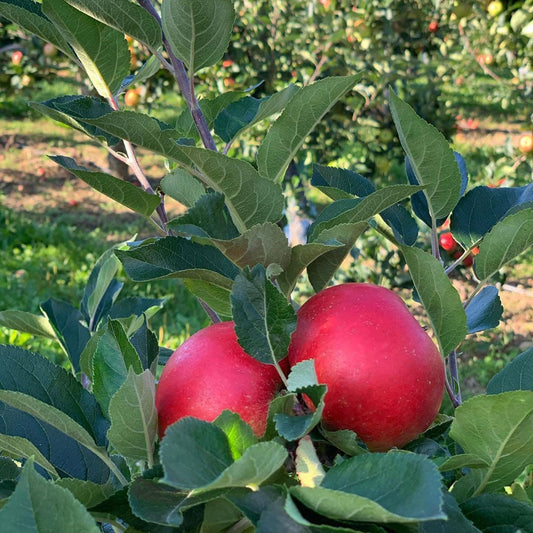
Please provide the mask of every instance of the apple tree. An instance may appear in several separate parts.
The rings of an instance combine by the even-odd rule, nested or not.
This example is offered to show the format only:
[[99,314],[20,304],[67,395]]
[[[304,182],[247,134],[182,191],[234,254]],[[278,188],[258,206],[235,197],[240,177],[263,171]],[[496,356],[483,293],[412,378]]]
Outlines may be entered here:
[[[3,531],[177,531],[428,532],[527,531],[533,521],[532,467],[533,447],[533,349],[522,353],[490,381],[486,393],[463,402],[460,388],[461,344],[468,335],[498,326],[503,311],[494,275],[533,245],[533,186],[493,189],[468,183],[467,162],[451,148],[443,135],[389,88],[387,101],[405,159],[405,183],[377,188],[371,179],[341,166],[315,164],[311,184],[332,200],[310,223],[303,238],[295,239],[294,231],[304,232],[305,223],[292,213],[285,175],[301,146],[323,118],[350,95],[365,73],[326,77],[287,87],[257,99],[252,90],[230,90],[202,100],[194,80],[224,58],[236,16],[231,0],[165,0],[161,2],[118,0],[0,0],[0,15],[58,48],[85,71],[96,92],[94,96],[67,95],[29,105],[51,118],[86,134],[130,168],[140,187],[56,153],[51,159],[97,190],[152,222],[154,236],[117,245],[104,254],[95,266],[79,306],[52,299],[42,304],[40,313],[2,311],[1,324],[56,339],[69,358],[69,368],[62,368],[36,353],[6,345],[0,346],[0,488],[0,522]],[[158,401],[158,380],[170,356],[149,327],[149,319],[162,302],[119,298],[118,268],[138,283],[179,277],[202,304],[216,331],[230,331],[231,350],[264,365],[280,379],[280,390],[268,404],[264,426],[250,426],[240,407],[249,408],[262,385],[245,390],[249,402],[204,418],[186,413],[158,430],[158,420],[168,414]],[[425,310],[430,328],[396,326],[408,309],[397,297],[367,298],[350,316],[327,299],[314,312],[312,326],[327,333],[310,347],[322,350],[308,357],[288,356],[307,304],[297,311],[295,287],[304,271],[319,302],[361,234],[374,232],[396,247],[405,259],[412,280],[413,298]],[[384,417],[403,419],[410,439],[373,448],[347,424],[331,427],[328,394],[339,384],[325,377],[337,360],[323,356],[344,341],[350,354],[360,326],[380,363],[366,373],[389,372],[379,389],[390,389],[397,411],[384,413],[370,377],[361,402],[346,394],[343,410],[362,410],[362,418],[378,428],[386,426]],[[209,337],[210,347],[187,348],[195,369],[176,391],[177,403],[200,391],[208,404],[233,391],[229,385],[247,383],[240,377],[217,389],[212,376],[235,372],[237,364],[222,333]],[[172,76],[186,103],[171,125],[144,113],[124,109],[123,95],[131,85],[153,77],[162,68]],[[421,387],[438,400],[444,387],[452,405],[450,412],[432,416],[419,427],[403,416]],[[478,285],[463,301],[448,276],[477,247],[473,269]],[[159,155],[169,171],[157,188],[149,181],[136,156],[137,146]],[[440,256],[438,228],[449,218],[452,235],[463,251],[455,261]],[[411,360],[405,346],[423,343],[430,347],[432,363],[425,372]],[[127,36],[142,44],[150,57],[132,76]],[[267,124],[262,141],[242,153],[236,140],[258,124]],[[337,369],[341,395],[363,363],[355,361]],[[164,203],[169,196],[187,207],[185,214],[169,219]],[[347,342],[342,332],[348,327],[355,332]],[[189,369],[187,365],[176,375],[177,384]],[[441,369],[426,380],[430,368]],[[355,306],[351,295],[343,305]],[[214,356],[196,364],[208,352]]]

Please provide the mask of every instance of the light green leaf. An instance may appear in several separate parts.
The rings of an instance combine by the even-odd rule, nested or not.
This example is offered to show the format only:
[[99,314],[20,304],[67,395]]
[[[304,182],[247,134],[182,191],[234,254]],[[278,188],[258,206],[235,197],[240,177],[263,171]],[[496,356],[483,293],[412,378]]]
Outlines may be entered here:
[[261,175],[277,183],[281,181],[290,162],[296,154],[309,134],[339,99],[352,89],[360,77],[358,74],[353,76],[325,78],[301,89],[292,97],[279,118],[274,122],[259,148],[257,155],[258,168]]
[[24,466],[17,486],[7,502],[0,511],[0,522],[3,533],[13,533],[38,532],[47,533],[63,531],[75,531],[79,533],[99,533],[100,529],[85,507],[67,490],[45,479],[34,470],[33,460],[29,459]]
[[159,48],[162,44],[162,36],[161,29],[155,18],[151,15],[143,8],[128,0],[114,0],[110,2],[109,0],[66,0],[67,3],[89,16],[118,30],[146,44],[153,49]]
[[506,217],[502,220],[498,222],[484,238],[479,246],[479,253],[475,259],[474,270],[479,279],[486,280],[494,274],[507,263],[522,253],[533,245],[533,209],[526,208]]
[[463,340],[467,333],[466,315],[459,295],[446,275],[439,261],[428,253],[418,248],[402,246],[401,250],[408,264],[410,274],[418,294],[428,314],[440,348],[441,353],[445,358]]
[[234,223],[241,233],[256,224],[266,222],[277,222],[281,217],[284,202],[281,187],[260,176],[253,166],[244,161],[230,158],[206,149],[177,145],[178,131],[163,127],[156,119],[134,112],[114,112],[100,118],[87,121],[115,135],[179,162],[185,170],[199,178],[207,186],[224,195]]
[[54,329],[46,317],[18,310],[8,310],[0,312],[0,325],[15,330],[41,336],[52,339],[57,339]]
[[460,444],[466,454],[477,457],[488,465],[486,468],[477,468],[460,480],[461,490],[468,484],[467,493],[461,499],[478,495],[484,492],[494,492],[513,482],[531,462],[533,457],[533,391],[512,391],[501,394],[475,397],[463,403],[455,412],[455,417],[450,429],[450,437]]
[[26,31],[37,36],[45,41],[52,43],[74,61],[76,57],[68,43],[58,29],[52,24],[50,20],[43,15],[42,9],[40,4],[32,0],[0,0],[0,15],[13,22]]
[[202,68],[212,65],[221,59],[229,43],[235,17],[233,2],[229,0],[163,0],[161,12],[163,30],[175,55],[184,62],[192,75]]
[[122,33],[88,16],[72,7],[63,0],[43,0],[43,10],[47,17],[51,19],[74,49],[93,85],[99,94],[105,98],[119,89],[124,78],[129,74],[130,60],[130,53],[126,42]]
[[54,466],[47,460],[33,443],[25,438],[22,437],[0,434],[0,450],[6,454],[17,460],[33,457],[34,461],[40,466],[49,472],[54,478],[58,478],[59,475]]
[[443,218],[448,216],[459,200],[462,180],[460,171],[452,150],[445,138],[436,128],[417,115],[415,111],[406,103],[396,96],[391,88],[390,93],[390,106],[393,119],[403,148],[410,160],[419,184],[427,186],[424,193],[428,201],[430,214],[433,219]]
[[69,157],[59,156],[50,156],[50,159],[76,176],[99,192],[138,213],[146,217],[150,217],[161,201],[159,196],[144,191],[133,184],[105,173],[88,170],[84,167],[77,165],[75,161]]
[[93,507],[106,500],[117,491],[117,487],[110,482],[104,484],[100,484],[85,480],[74,478],[61,478],[54,483],[59,486],[63,487],[72,493],[75,498],[79,501],[87,508]]
[[231,317],[231,304],[230,299],[231,289],[218,286],[207,281],[192,279],[185,279],[184,284],[188,290],[205,303],[221,317]]
[[215,419],[214,424],[224,431],[227,437],[231,452],[234,460],[240,459],[247,448],[258,443],[258,439],[252,429],[238,414],[228,410],[225,410]]
[[296,474],[302,487],[316,487],[320,485],[325,476],[325,471],[320,461],[310,436],[307,435],[299,441],[296,451]]
[[144,460],[149,464],[153,463],[154,446],[157,429],[157,414],[155,408],[155,379],[149,369],[137,375],[130,366],[126,380],[110,400],[109,411],[111,422],[111,426],[108,432],[108,437],[111,445],[122,455],[131,459]]
[[244,452],[241,458],[227,467],[218,478],[208,485],[192,490],[191,495],[198,495],[209,491],[226,488],[239,487],[246,487],[256,490],[265,481],[281,468],[287,458],[287,452],[283,445],[273,441],[258,443],[247,448]]
[[160,185],[162,191],[167,195],[181,203],[187,207],[193,206],[206,191],[205,186],[196,178],[181,168],[174,169],[161,180]]

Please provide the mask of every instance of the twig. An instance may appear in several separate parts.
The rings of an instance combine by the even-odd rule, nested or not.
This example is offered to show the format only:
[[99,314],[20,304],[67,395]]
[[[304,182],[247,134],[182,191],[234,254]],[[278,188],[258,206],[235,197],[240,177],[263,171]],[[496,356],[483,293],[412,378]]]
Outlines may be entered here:
[[484,61],[479,61],[478,56],[472,47],[470,42],[467,36],[464,28],[462,23],[459,23],[458,26],[460,35],[464,42],[466,48],[474,58],[484,72],[495,80],[497,81],[501,81],[501,78],[494,73],[490,68],[488,68]]

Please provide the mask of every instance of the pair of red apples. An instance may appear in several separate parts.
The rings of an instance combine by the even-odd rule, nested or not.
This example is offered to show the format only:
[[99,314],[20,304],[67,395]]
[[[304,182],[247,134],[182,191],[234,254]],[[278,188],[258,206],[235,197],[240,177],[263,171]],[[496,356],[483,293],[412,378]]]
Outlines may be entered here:
[[[445,376],[443,360],[434,343],[410,312],[400,297],[386,288],[364,283],[348,283],[327,288],[311,297],[299,310],[296,330],[292,335],[288,356],[280,365],[285,370],[306,359],[314,359],[316,373],[319,383],[327,385],[322,422],[329,431],[347,429],[355,432],[371,451],[385,451],[393,447],[402,447],[428,428],[437,415],[443,395]],[[161,437],[169,425],[188,415],[211,422],[225,409],[238,413],[252,428],[256,435],[261,436],[265,430],[269,404],[282,387],[281,379],[274,366],[259,362],[246,353],[238,343],[232,321],[209,326],[193,335],[177,349],[166,364],[157,388],[156,401]]]

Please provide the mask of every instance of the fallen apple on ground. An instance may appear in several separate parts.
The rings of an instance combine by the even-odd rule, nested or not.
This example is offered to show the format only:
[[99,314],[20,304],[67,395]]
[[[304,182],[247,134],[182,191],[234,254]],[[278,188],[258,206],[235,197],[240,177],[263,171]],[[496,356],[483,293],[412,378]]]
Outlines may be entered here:
[[273,365],[264,364],[248,355],[239,344],[234,329],[234,322],[225,322],[208,326],[188,338],[171,356],[165,366],[158,384],[155,401],[159,422],[159,431],[161,438],[169,425],[187,416],[192,416],[210,422],[219,416],[223,410],[229,410],[239,414],[252,428],[256,436],[262,436],[265,431],[269,404],[282,386],[281,378]]
[[330,430],[353,430],[363,440],[371,451],[385,451],[393,447],[400,447],[414,439],[431,425],[438,413],[444,390],[445,373],[443,360],[433,341],[410,313],[404,302],[392,291],[372,284],[349,283],[328,288],[310,298],[298,311],[298,323],[289,348],[289,362],[291,366],[308,359],[314,359],[318,382],[327,385],[323,423]]

